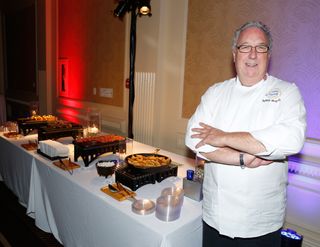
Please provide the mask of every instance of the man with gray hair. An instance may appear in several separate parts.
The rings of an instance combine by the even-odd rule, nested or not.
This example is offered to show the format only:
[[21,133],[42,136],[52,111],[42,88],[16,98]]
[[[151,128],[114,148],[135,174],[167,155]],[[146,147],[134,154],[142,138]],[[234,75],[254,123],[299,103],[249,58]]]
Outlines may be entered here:
[[206,160],[203,187],[203,247],[213,246],[230,247],[234,246],[281,247],[281,241],[280,230],[284,222],[286,202],[287,166],[287,156],[298,153],[304,144],[306,127],[306,113],[303,100],[296,85],[271,76],[267,72],[272,46],[272,38],[268,27],[262,23],[254,21],[245,24],[235,31],[232,48],[233,58],[237,77],[212,85],[201,98],[201,102],[188,123],[186,138],[186,145],[198,155]]

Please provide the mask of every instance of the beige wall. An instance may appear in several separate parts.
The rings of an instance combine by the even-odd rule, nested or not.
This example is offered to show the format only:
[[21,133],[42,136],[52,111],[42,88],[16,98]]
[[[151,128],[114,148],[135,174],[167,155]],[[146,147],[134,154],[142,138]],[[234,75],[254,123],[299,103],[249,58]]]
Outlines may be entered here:
[[185,70],[183,116],[187,118],[191,116],[199,102],[200,97],[206,89],[214,83],[224,80],[233,76],[233,63],[231,57],[231,42],[233,31],[242,24],[250,20],[262,21],[270,27],[273,37],[273,49],[269,69],[269,73],[284,80],[295,83],[299,88],[304,99],[307,110],[307,137],[316,139],[320,138],[320,114],[320,109],[317,103],[320,90],[319,78],[320,70],[319,62],[320,52],[316,45],[320,37],[319,23],[320,19],[320,2],[316,0],[303,1],[299,0],[270,0],[266,1],[248,0],[202,0],[200,5],[198,0],[189,0],[189,4],[186,55]]

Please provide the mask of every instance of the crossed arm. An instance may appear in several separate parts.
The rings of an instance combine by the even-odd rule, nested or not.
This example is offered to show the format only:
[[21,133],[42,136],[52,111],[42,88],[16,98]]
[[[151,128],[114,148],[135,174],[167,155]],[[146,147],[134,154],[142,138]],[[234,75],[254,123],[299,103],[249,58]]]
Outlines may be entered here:
[[244,152],[244,162],[247,167],[254,168],[263,165],[267,165],[273,162],[269,160],[265,160],[254,155],[254,154],[266,151],[264,145],[258,141],[248,132],[225,132],[219,129],[215,128],[203,123],[200,123],[200,128],[192,128],[193,133],[190,138],[197,138],[201,141],[196,145],[196,149],[208,144],[218,148],[215,151],[207,153],[201,153],[204,157],[214,162],[226,164],[231,165],[239,165],[239,154]]

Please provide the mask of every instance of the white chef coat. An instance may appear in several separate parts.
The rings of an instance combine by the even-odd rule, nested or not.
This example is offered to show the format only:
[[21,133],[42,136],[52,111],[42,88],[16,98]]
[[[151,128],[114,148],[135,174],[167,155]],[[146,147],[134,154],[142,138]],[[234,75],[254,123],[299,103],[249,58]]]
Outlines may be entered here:
[[[200,141],[190,137],[192,133],[191,129],[199,126],[199,122],[203,122],[214,127],[228,132],[245,131],[250,133],[266,147],[266,152],[254,154],[268,160],[283,160],[289,155],[299,152],[304,143],[306,126],[306,112],[302,98],[296,85],[278,79],[272,76],[268,75],[266,79],[250,87],[243,86],[236,77],[221,83],[213,84],[201,98],[201,102],[196,111],[189,121],[186,136],[186,145],[195,152],[210,152],[216,150],[214,146],[206,145],[196,150],[195,145]],[[233,166],[214,163],[206,163],[205,168],[205,174],[203,188],[203,220],[222,234],[231,237],[240,237],[244,238],[261,236],[277,230],[283,226],[286,202],[287,166],[287,160],[280,162],[278,161],[266,166],[242,169],[238,166]]]

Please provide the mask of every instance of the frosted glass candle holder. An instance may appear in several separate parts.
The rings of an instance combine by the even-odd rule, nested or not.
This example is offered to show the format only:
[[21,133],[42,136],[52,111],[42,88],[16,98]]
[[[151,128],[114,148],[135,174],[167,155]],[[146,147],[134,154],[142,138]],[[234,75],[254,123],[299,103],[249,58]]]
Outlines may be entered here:
[[98,135],[101,131],[101,112],[95,109],[88,109],[87,116],[87,135],[89,136],[93,136]]

